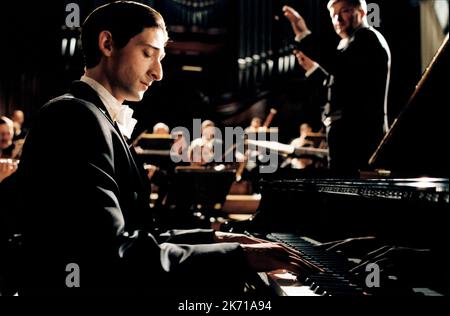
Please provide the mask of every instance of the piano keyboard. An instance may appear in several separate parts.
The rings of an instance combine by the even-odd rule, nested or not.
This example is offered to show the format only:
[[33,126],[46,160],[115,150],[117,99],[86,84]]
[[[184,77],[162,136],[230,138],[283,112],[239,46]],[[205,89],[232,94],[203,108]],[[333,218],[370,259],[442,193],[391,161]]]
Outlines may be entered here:
[[284,244],[302,254],[304,258],[315,264],[324,270],[323,272],[307,275],[296,276],[288,272],[282,271],[277,271],[269,273],[265,275],[260,275],[265,283],[270,285],[276,291],[278,295],[287,296],[355,296],[367,295],[361,287],[359,287],[352,282],[348,271],[351,267],[348,261],[334,253],[330,253],[315,247],[318,243],[311,239],[291,234],[283,234],[273,233],[266,236],[270,240]]

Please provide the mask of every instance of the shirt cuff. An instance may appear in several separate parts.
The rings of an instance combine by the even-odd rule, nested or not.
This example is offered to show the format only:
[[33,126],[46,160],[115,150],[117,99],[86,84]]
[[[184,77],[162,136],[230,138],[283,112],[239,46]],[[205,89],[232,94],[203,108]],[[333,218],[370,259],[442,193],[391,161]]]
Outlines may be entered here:
[[308,30],[306,31],[301,34],[296,36],[295,39],[296,42],[300,42],[306,37],[312,33],[310,30]]
[[306,72],[305,75],[307,77],[311,76],[319,67],[319,64],[316,62],[315,61],[313,67]]

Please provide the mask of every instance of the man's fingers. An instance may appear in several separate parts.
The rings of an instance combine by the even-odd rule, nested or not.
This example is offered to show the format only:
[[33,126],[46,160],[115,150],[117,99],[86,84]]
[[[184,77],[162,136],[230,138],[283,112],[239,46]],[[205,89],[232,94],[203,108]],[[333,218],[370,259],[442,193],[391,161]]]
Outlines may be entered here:
[[315,264],[308,260],[303,257],[303,256],[299,254],[295,254],[290,256],[296,262],[306,268],[310,271],[323,272],[324,270]]
[[253,237],[251,239],[255,241],[257,243],[266,243],[269,241],[265,240],[259,238]]
[[299,275],[300,274],[311,274],[312,271],[310,269],[304,268],[306,267],[302,264],[294,261],[293,262],[289,262],[288,266],[284,269]]
[[304,65],[307,57],[306,58],[306,54],[305,56],[304,53],[298,50],[294,50],[294,54],[296,57],[300,65]]
[[289,256],[290,259],[295,261],[298,264],[309,269],[311,271],[323,271],[323,269],[322,269],[313,263],[303,257],[301,253],[297,251],[282,244],[277,244],[280,246],[284,249]]

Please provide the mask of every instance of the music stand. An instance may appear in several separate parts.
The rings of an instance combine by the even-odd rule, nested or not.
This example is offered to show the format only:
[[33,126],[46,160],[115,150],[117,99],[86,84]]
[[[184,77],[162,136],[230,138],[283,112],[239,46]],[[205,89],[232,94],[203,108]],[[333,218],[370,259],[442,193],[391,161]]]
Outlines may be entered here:
[[197,167],[190,166],[186,167],[177,167],[173,176],[173,180],[170,185],[168,196],[165,204],[170,208],[174,209],[198,211],[203,211],[209,213],[215,210],[220,210],[225,201],[232,184],[235,179],[236,170],[232,169],[222,169],[215,167]]
[[326,135],[327,134],[321,133],[308,133],[305,138],[306,141],[311,141],[314,145],[312,146],[318,148],[321,144],[323,142],[327,140]]
[[140,156],[142,160],[146,163],[158,166],[165,165],[170,165],[170,152],[175,140],[172,136],[168,134],[166,135],[158,134],[142,133],[133,143],[133,145],[136,149],[136,153]]

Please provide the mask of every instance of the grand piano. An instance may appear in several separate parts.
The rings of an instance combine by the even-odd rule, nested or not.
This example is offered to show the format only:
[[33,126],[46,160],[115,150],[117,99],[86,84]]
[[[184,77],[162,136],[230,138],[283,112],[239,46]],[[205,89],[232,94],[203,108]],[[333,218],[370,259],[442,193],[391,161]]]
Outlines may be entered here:
[[450,292],[446,239],[449,207],[449,154],[444,148],[446,142],[449,98],[444,86],[445,73],[448,68],[449,54],[448,36],[421,79],[408,103],[370,160],[371,170],[356,178],[337,178],[327,172],[307,174],[303,173],[283,172],[264,177],[261,183],[262,200],[256,214],[248,221],[227,226],[230,231],[243,232],[286,244],[302,253],[304,257],[321,267],[324,271],[306,275],[294,275],[285,271],[260,274],[261,280],[279,295],[354,296],[382,295],[387,296],[449,296]]

